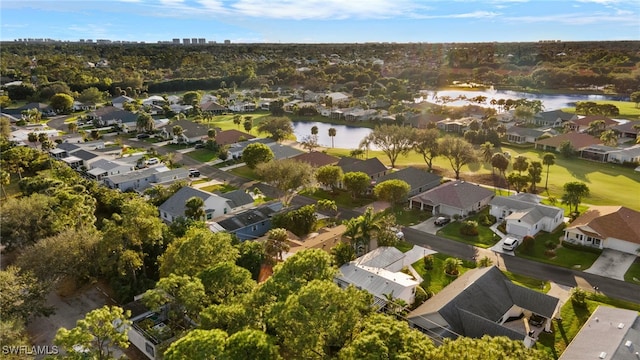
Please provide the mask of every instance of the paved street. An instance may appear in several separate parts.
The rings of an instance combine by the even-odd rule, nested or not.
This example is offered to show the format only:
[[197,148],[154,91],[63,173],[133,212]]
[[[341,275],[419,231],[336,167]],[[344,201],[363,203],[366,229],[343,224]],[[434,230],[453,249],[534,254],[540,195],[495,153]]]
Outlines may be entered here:
[[589,290],[597,286],[600,292],[610,297],[640,303],[640,286],[614,279],[533,261],[513,256],[504,256],[466,244],[446,239],[411,228],[405,227],[403,231],[408,242],[442,253],[469,260],[487,255],[499,267],[508,271],[538,279],[552,281],[558,284],[572,287],[579,286]]

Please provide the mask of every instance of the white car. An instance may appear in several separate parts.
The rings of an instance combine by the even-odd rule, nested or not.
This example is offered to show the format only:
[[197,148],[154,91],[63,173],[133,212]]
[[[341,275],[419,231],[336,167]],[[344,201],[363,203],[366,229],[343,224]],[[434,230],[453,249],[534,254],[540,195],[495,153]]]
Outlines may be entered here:
[[155,158],[149,158],[146,162],[147,165],[154,165],[159,163],[159,159],[154,157]]
[[515,249],[519,244],[519,243],[518,239],[510,237],[506,237],[504,241],[502,247],[503,250],[508,251],[514,251]]

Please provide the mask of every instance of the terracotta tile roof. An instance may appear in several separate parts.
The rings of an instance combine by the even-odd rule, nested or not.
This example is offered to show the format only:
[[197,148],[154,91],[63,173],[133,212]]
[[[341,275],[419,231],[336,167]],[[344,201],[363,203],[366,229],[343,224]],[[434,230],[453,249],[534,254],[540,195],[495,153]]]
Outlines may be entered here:
[[322,152],[318,152],[314,151],[315,152],[304,153],[293,157],[292,159],[310,164],[313,167],[319,167],[327,165],[333,165],[337,164],[340,159],[336,157],[326,154]]
[[612,126],[617,125],[618,123],[610,118],[600,115],[589,115],[591,116],[586,116],[582,118],[570,121],[572,123],[581,126],[589,126],[590,122],[601,120],[605,122],[605,126],[608,128]]
[[640,216],[640,212],[621,206],[593,206],[571,223],[567,230],[574,229],[578,229],[586,233],[596,233],[601,239],[614,238],[640,244]]
[[593,145],[602,144],[601,140],[588,134],[582,133],[571,132],[536,141],[535,143],[541,145],[549,146],[557,148],[565,141],[569,141],[572,145],[574,149],[581,149]]
[[242,137],[246,140],[253,139],[256,137],[250,134],[234,129],[229,130],[221,131],[216,134],[215,140],[218,145],[226,145],[233,144],[239,142]]

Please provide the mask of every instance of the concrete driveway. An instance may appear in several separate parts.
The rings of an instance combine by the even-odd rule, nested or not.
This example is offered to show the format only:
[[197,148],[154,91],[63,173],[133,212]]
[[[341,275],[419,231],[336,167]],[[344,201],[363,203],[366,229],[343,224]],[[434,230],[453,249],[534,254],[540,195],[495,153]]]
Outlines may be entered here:
[[437,218],[437,216],[434,216],[416,225],[411,226],[411,228],[427,233],[435,235],[438,230],[442,228],[441,227],[434,224],[434,222]]
[[604,249],[602,253],[589,269],[585,270],[585,272],[624,281],[624,275],[635,260],[637,256],[610,249]]

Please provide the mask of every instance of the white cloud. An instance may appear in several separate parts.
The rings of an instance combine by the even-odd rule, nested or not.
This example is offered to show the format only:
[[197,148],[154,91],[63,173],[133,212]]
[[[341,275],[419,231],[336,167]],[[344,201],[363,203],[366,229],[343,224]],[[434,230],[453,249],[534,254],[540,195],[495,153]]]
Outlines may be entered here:
[[637,14],[630,12],[628,14],[620,15],[605,13],[584,13],[562,14],[558,14],[543,16],[524,16],[504,18],[510,22],[539,23],[551,22],[559,24],[572,25],[603,24],[611,23],[621,25],[638,25],[638,19]]

